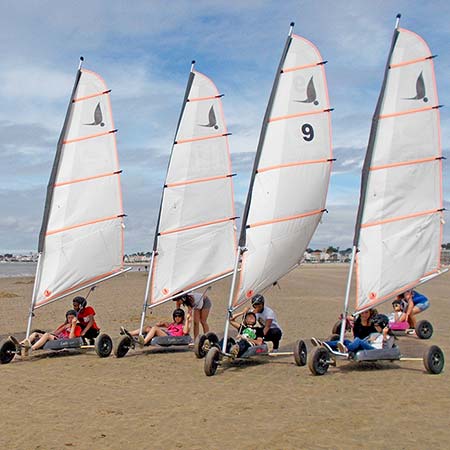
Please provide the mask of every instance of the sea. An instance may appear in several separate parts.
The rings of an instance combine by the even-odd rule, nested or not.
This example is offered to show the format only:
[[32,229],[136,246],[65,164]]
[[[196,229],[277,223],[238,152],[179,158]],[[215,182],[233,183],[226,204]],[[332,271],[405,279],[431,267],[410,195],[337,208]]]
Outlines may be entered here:
[[33,276],[35,275],[37,263],[27,262],[0,262],[0,278],[11,277],[16,277]]

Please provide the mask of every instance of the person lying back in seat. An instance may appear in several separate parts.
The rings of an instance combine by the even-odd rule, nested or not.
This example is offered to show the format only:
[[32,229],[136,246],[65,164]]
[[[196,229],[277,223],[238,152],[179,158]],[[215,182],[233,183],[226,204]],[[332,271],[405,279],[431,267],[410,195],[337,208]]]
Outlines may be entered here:
[[138,340],[139,344],[144,345],[148,344],[154,336],[160,336],[158,337],[167,336],[180,336],[189,335],[191,314],[188,313],[185,321],[185,313],[183,309],[178,308],[173,311],[173,323],[165,322],[159,322],[154,326],[148,326],[144,328],[145,336],[139,335],[140,330],[138,329],[129,332],[121,326],[121,333],[133,336],[138,336]]
[[81,327],[77,323],[77,314],[75,310],[70,310],[66,312],[66,321],[58,327],[52,332],[42,332],[36,331],[30,334],[29,338],[21,341],[19,345],[27,349],[36,350],[42,348],[48,341],[70,339],[81,336],[82,331]]

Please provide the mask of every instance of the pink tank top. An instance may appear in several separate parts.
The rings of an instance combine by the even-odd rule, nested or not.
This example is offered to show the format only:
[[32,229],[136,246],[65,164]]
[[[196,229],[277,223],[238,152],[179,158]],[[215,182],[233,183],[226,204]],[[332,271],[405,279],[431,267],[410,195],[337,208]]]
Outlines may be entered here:
[[167,333],[171,336],[182,336],[184,335],[183,330],[183,326],[185,325],[181,324],[171,323],[167,328]]

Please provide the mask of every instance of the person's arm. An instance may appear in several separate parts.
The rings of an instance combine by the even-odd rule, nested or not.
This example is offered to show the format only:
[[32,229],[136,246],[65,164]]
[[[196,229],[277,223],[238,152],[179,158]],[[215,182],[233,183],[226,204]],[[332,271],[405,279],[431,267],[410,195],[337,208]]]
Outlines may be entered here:
[[262,345],[264,341],[263,342],[263,338],[259,337],[255,339],[247,339],[249,342],[254,344],[255,345]]
[[182,304],[183,304],[181,300],[177,299],[176,302],[176,306],[177,310],[179,308],[181,308]]
[[77,320],[75,316],[72,320],[71,325],[70,333],[69,334],[69,338],[72,339],[75,337],[75,332],[77,324]]
[[251,307],[245,307],[241,312],[234,314],[231,318],[231,320],[234,320],[242,316],[247,314],[249,312],[250,308]]
[[167,328],[170,324],[169,322],[159,321],[161,322],[157,322],[156,325],[156,326],[160,327],[164,327]]
[[188,335],[190,331],[191,321],[191,315],[189,312],[186,317],[185,323],[183,327],[183,331],[184,335]]
[[387,341],[388,339],[389,327],[387,326],[383,329],[382,333],[383,337],[383,343]]
[[51,334],[57,335],[61,332],[62,332],[66,324],[67,323],[64,323],[62,324],[55,329]]
[[87,332],[93,325],[94,321],[94,316],[92,315],[89,316],[89,320],[87,324],[83,330],[81,334],[81,336],[84,336]]
[[273,321],[273,319],[266,319],[266,320],[263,330],[264,335],[266,335],[268,332]]
[[230,324],[235,328],[239,330],[239,329],[241,325],[241,324],[236,321],[236,316],[232,316],[229,320]]

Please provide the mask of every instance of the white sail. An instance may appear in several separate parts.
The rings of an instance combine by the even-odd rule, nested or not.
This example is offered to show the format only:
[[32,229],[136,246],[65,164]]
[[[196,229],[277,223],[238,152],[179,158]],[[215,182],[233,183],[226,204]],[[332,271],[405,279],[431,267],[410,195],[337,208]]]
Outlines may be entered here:
[[361,198],[357,224],[355,244],[359,251],[356,260],[357,289],[356,296],[356,311],[361,310],[378,304],[420,283],[421,279],[438,272],[441,267],[440,259],[443,227],[442,160],[441,152],[439,107],[432,55],[425,41],[418,35],[405,29],[397,28],[394,33],[392,46],[382,90],[375,114],[363,173]]
[[36,278],[32,308],[37,308],[93,282],[101,280],[121,271],[123,267],[123,212],[119,165],[109,91],[104,81],[98,74],[84,69],[79,69],[66,118],[59,142],[48,190],[39,246],[40,259]]
[[232,304],[236,308],[247,299],[269,287],[299,264],[325,209],[325,205],[332,160],[330,108],[323,60],[318,50],[312,43],[297,35],[289,35],[266,112],[257,152],[252,179],[242,226],[240,246],[248,248],[243,255],[239,284]]
[[154,306],[177,294],[216,279],[232,271],[236,244],[235,216],[231,164],[226,125],[224,119],[221,96],[213,82],[204,75],[196,71],[191,71],[181,115],[176,134],[165,183],[155,241],[150,290],[150,304]]

